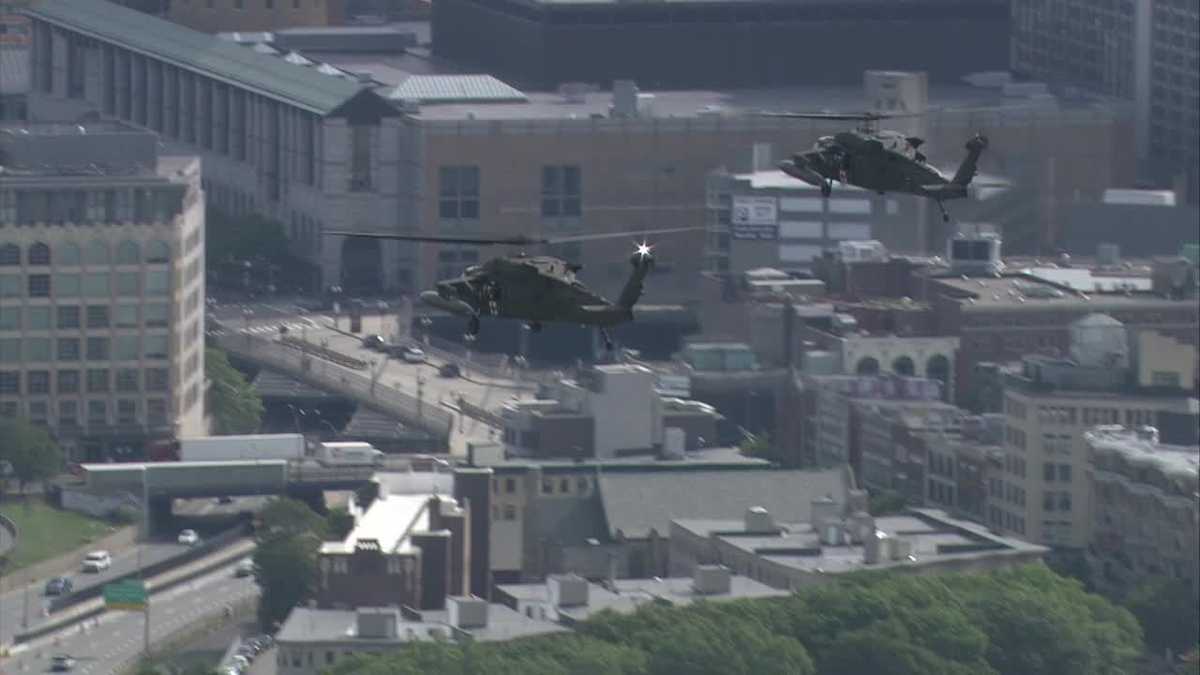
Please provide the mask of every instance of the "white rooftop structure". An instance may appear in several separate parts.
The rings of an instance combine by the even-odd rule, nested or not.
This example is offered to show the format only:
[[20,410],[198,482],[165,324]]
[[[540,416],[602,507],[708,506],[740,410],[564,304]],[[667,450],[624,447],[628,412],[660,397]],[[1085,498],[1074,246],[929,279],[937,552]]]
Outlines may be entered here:
[[1155,466],[1164,473],[1186,477],[1195,482],[1200,476],[1200,447],[1173,445],[1159,443],[1157,430],[1151,427],[1145,427],[1136,430],[1118,426],[1100,426],[1083,434],[1086,441],[1092,448],[1102,448],[1120,453],[1128,460]]

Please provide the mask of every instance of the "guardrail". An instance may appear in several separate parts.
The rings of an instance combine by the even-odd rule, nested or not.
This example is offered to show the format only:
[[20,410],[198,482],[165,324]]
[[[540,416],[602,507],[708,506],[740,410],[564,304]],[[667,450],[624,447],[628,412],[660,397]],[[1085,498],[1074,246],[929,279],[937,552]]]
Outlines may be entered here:
[[129,579],[154,576],[166,571],[201,558],[219,549],[245,535],[248,530],[248,525],[240,525],[203,541],[202,543],[163,560],[144,566],[139,570],[133,570],[103,583],[94,584],[67,595],[55,597],[48,602],[48,610],[52,615],[101,595],[105,585]]
[[435,401],[422,401],[361,373],[323,359],[314,359],[312,355],[296,349],[285,348],[278,342],[246,333],[225,333],[215,337],[219,346],[236,355],[283,371],[314,386],[339,391],[375,408],[398,415],[408,423],[423,429],[447,445],[452,428],[453,416],[437,408]]

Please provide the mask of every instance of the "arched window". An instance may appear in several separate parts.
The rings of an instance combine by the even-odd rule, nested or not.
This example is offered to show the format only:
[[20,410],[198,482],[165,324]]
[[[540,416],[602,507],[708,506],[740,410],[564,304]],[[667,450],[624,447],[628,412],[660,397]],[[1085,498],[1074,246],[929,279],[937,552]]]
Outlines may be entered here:
[[865,357],[859,361],[856,367],[856,373],[859,375],[875,375],[879,373],[880,369],[880,364],[875,358],[869,357]]
[[942,396],[943,400],[950,400],[950,395],[949,388],[950,384],[951,366],[949,359],[942,355],[934,355],[927,362],[925,372],[925,378],[937,380],[942,383]]
[[123,240],[118,245],[116,255],[116,264],[136,264],[140,262],[140,247],[136,242],[129,240]]
[[915,366],[913,360],[905,355],[894,359],[892,366],[892,371],[897,375],[909,377],[915,375]]
[[28,263],[31,265],[49,265],[51,261],[51,254],[49,246],[41,241],[30,246],[28,253]]
[[11,243],[0,246],[0,266],[20,266],[21,254],[20,248],[16,245]]
[[88,244],[85,255],[85,262],[89,265],[107,265],[110,261],[110,249],[106,242],[99,240],[94,240]]
[[170,246],[165,241],[157,240],[147,243],[145,256],[146,262],[153,263],[164,263],[169,261],[170,255]]
[[81,251],[79,246],[73,242],[65,242],[57,247],[57,258],[60,265],[79,265],[81,257]]

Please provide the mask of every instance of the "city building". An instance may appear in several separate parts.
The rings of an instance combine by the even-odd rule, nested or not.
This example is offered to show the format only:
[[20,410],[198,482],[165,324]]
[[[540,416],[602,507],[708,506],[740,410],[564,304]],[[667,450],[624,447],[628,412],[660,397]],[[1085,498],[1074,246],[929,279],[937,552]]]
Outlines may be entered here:
[[[886,2],[864,2],[851,7],[829,1],[788,4],[753,2],[720,8],[704,2],[681,2],[665,8],[606,1],[511,0],[489,5],[463,0],[434,3],[432,18],[435,55],[487,68],[524,85],[551,88],[564,83],[584,82],[606,86],[616,79],[633,78],[658,88],[764,86],[803,82],[842,83],[856,79],[863,70],[885,63],[901,69],[932,68],[936,80],[952,80],[972,72],[1007,68],[1009,6],[997,1],[922,0],[898,7]],[[480,34],[493,36],[488,40],[478,40]]]
[[222,31],[267,31],[305,26],[335,26],[344,22],[346,0],[311,0],[304,2],[293,0],[175,0],[168,3],[165,16],[172,21],[202,32],[214,33]]
[[297,607],[292,610],[275,636],[276,672],[280,675],[317,675],[347,658],[363,654],[376,654],[399,650],[415,642],[437,641],[444,642],[501,641],[563,632],[567,629],[550,622],[531,619],[504,605],[491,603],[473,596],[467,597],[445,597],[443,610],[425,611],[404,607],[387,606],[363,607],[353,610],[323,609]]
[[[1009,363],[1035,353],[1065,354],[1069,348],[1071,323],[1092,313],[1105,313],[1132,328],[1159,332],[1193,346],[1200,337],[1200,320],[1195,267],[1180,259],[1156,261],[1135,272],[1074,264],[1067,257],[1059,262],[1030,260],[1028,266],[1000,257],[1000,239],[989,237],[961,237],[948,242],[948,266],[919,269],[912,286],[917,298],[930,304],[936,317],[934,334],[959,337],[960,342],[955,369],[957,374],[955,400],[962,401],[971,391],[972,364],[984,362]],[[958,249],[971,249],[973,243],[982,252],[980,260],[970,260],[958,255]]]
[[1012,69],[1019,75],[1057,83],[1070,84],[1134,101],[1136,108],[1139,158],[1147,175],[1158,179],[1164,186],[1185,188],[1190,204],[1199,201],[1200,125],[1200,9],[1190,0],[1146,0],[1116,3],[1100,0],[1015,0],[1012,4]]
[[893,574],[927,574],[986,571],[1008,568],[1041,560],[1047,548],[992,534],[982,526],[948,517],[944,512],[930,509],[911,509],[902,514],[875,518],[860,510],[848,510],[846,504],[826,499],[813,501],[809,520],[792,520],[759,506],[745,510],[743,519],[675,519],[671,525],[671,567],[673,574],[715,564],[770,586],[790,591],[833,581],[838,575],[865,570],[885,570]]
[[786,596],[787,592],[771,587],[749,578],[731,574],[728,568],[717,565],[698,565],[691,576],[644,579],[607,579],[598,584],[574,574],[550,575],[544,583],[502,585],[496,587],[497,601],[529,617],[571,627],[604,610],[629,613],[644,605],[653,603],[686,606],[698,601],[708,602]]
[[[1058,107],[986,86],[934,82],[925,96],[907,75],[870,78],[861,85],[797,86],[780,89],[639,92],[629,83],[614,90],[521,91],[493,77],[447,68],[413,54],[285,54],[268,44],[241,45],[121,7],[92,0],[43,0],[27,10],[34,37],[32,119],[73,119],[95,113],[151,128],[169,145],[202,156],[212,207],[231,215],[257,212],[283,224],[295,256],[311,264],[314,285],[366,292],[382,289],[412,293],[479,261],[485,253],[474,247],[326,237],[333,230],[479,236],[599,233],[703,224],[705,178],[713,169],[734,164],[755,143],[807,148],[818,136],[845,128],[843,123],[769,118],[755,114],[766,107],[802,108],[817,100],[840,110],[918,108],[908,98],[938,109],[926,118],[931,158],[958,162],[963,141],[981,127],[988,128],[993,145],[983,162],[1002,161],[1015,181],[1032,171],[1042,172],[1053,153],[1058,200],[1123,183],[1127,167],[1121,148],[1126,114],[1106,101],[1062,100]],[[659,238],[655,272],[646,290],[645,305],[674,304],[698,299],[696,276],[704,267],[705,237],[680,233]],[[628,278],[628,239],[551,246],[550,252],[586,264],[579,279],[612,297]]]
[[[714,172],[708,177],[705,222],[709,231],[708,272],[719,275],[736,275],[762,267],[774,267],[786,272],[810,275],[827,251],[837,251],[843,242],[879,241],[888,250],[922,253],[930,249],[930,242],[944,240],[944,229],[938,209],[929,201],[896,194],[880,194],[854,186],[838,184],[829,200],[821,196],[819,188],[789,176],[775,168],[771,145],[755,145],[751,173]],[[958,217],[970,217],[981,211],[981,205],[964,208],[966,202],[998,199],[1010,189],[1008,181],[992,175],[977,175],[972,183],[970,199],[949,206]],[[956,167],[950,148],[942,148],[945,175],[953,175]]]
[[[1165,190],[1113,190],[1107,190],[1100,201],[1064,205],[1060,208],[1062,239],[1062,248],[1072,255],[1093,256],[1109,265],[1121,265],[1123,256],[1131,258],[1145,258],[1180,254],[1181,242],[1196,242],[1198,235],[1195,224],[1200,221],[1200,205],[1182,203],[1174,192]],[[1139,223],[1137,228],[1128,228],[1130,222]]]
[[82,124],[0,124],[0,280],[0,415],[22,416],[48,428],[66,449],[72,462],[142,458],[148,442],[167,438],[206,435],[204,364],[204,198],[198,158],[161,155],[155,135],[114,121]]
[[862,487],[874,493],[888,492],[903,497],[906,504],[917,506],[926,504],[926,495],[935,491],[942,497],[942,481],[933,481],[931,474],[937,461],[941,470],[940,457],[936,461],[930,454],[932,444],[960,435],[963,410],[939,401],[917,404],[889,401],[866,400],[854,402],[860,464],[854,465]]
[[19,12],[33,0],[0,0],[0,122],[28,120],[28,96],[31,90],[31,50],[32,38],[29,19]]
[[1112,317],[1097,314],[1082,318],[1071,326],[1072,342],[1069,357],[1027,356],[1019,370],[1007,372],[1004,379],[1004,413],[1006,417],[1003,469],[990,479],[987,525],[1029,540],[1070,551],[1082,551],[1086,545],[1093,506],[1087,476],[1089,458],[1082,432],[1097,425],[1155,426],[1166,444],[1196,445],[1200,431],[1200,400],[1196,399],[1197,348],[1154,333],[1128,329]]
[[707,438],[711,444],[717,437],[716,425],[720,417],[714,408],[704,403],[659,395],[654,372],[644,366],[628,364],[604,364],[583,371],[576,377],[542,389],[535,400],[510,400],[499,411],[504,433],[504,442],[510,455],[541,458],[558,457],[590,457],[607,458],[660,451],[667,457],[683,458],[685,451],[699,449]]
[[1200,518],[1200,447],[1170,445],[1159,442],[1157,430],[1147,426],[1135,430],[1117,425],[1095,428],[1082,434],[1089,457],[1087,476],[1092,494],[1087,556],[1095,582],[1118,596],[1150,577],[1168,577],[1190,583],[1193,593],[1200,594],[1200,540],[1197,535]]
[[490,536],[491,571],[497,583],[508,584],[543,580],[548,574],[574,572],[593,580],[607,578],[646,578],[667,575],[669,519],[690,514],[706,517],[760,503],[797,517],[806,516],[811,497],[829,495],[844,502],[853,490],[853,478],[845,468],[811,472],[771,470],[769,463],[724,452],[702,452],[683,460],[632,459],[576,462],[503,461],[489,465],[492,473]]
[[438,609],[448,595],[460,595],[468,590],[471,548],[469,538],[469,516],[453,498],[426,494],[389,494],[383,482],[377,496],[364,508],[352,503],[352,513],[356,518],[355,528],[341,542],[323,542],[318,555],[319,575],[316,597],[319,607],[341,609],[385,605]]

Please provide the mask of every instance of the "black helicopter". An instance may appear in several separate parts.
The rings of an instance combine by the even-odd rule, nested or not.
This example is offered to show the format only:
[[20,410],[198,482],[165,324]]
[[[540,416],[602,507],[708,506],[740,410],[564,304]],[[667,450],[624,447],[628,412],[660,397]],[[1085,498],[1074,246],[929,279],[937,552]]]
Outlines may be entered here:
[[796,154],[778,165],[784,173],[820,188],[823,197],[830,197],[834,180],[884,194],[888,192],[901,192],[931,199],[937,203],[944,221],[950,220],[943,201],[966,198],[968,187],[976,174],[978,158],[988,145],[987,138],[978,133],[965,144],[967,155],[954,175],[948,178],[927,162],[926,156],[917,149],[925,142],[920,138],[889,130],[879,130],[875,124],[882,119],[919,116],[919,113],[761,113],[765,116],[807,119],[860,121],[857,129],[819,138],[810,151]]
[[[653,246],[643,239],[629,258],[633,271],[616,301],[612,302],[591,290],[575,277],[583,266],[551,256],[531,256],[524,253],[490,259],[479,265],[468,267],[460,276],[438,282],[434,289],[420,293],[421,300],[432,307],[468,317],[467,340],[474,340],[480,331],[480,316],[518,319],[526,322],[532,331],[539,332],[544,321],[599,326],[607,350],[613,347],[607,328],[634,320],[633,308],[642,295],[645,278],[654,265]],[[533,238],[522,236],[499,238],[471,238],[331,231],[324,234],[338,236],[483,246],[501,245],[523,247],[626,237],[638,237],[701,230],[701,226],[628,232],[578,235],[553,238]]]

